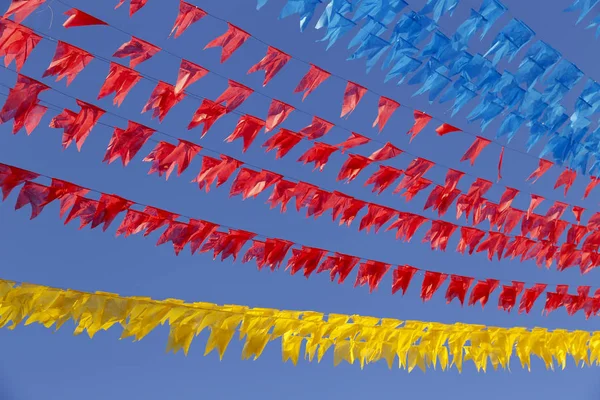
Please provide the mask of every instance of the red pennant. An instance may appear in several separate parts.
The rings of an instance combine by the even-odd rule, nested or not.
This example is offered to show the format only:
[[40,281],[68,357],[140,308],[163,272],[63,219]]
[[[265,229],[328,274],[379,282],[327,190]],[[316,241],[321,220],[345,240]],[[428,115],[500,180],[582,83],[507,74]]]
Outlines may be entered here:
[[590,176],[590,181],[588,185],[587,184],[583,198],[584,199],[586,199],[589,195],[592,190],[600,183],[600,178],[594,176]]
[[174,91],[175,95],[178,95],[185,91],[186,88],[197,81],[205,76],[210,71],[196,64],[184,59],[182,59],[179,70],[177,80]]
[[314,216],[315,219],[319,217],[325,213],[329,208],[330,202],[332,195],[331,193],[320,189],[316,189],[311,195],[310,200],[309,198],[306,205],[307,209],[307,217]]
[[220,155],[220,161],[207,156],[203,157],[201,170],[193,182],[198,182],[200,190],[206,187],[206,191],[209,192],[212,184],[216,178],[217,182],[216,187],[218,187],[225,183],[231,176],[243,163],[230,157],[224,155]]
[[529,207],[527,212],[527,216],[528,218],[535,209],[536,208],[545,200],[544,198],[540,196],[535,194],[531,194],[531,199]]
[[364,95],[366,93],[367,89],[353,82],[348,81],[345,91],[343,99],[342,111],[340,117],[344,117],[352,113]]
[[499,158],[498,167],[498,176],[497,180],[500,181],[502,178],[502,171],[504,152],[505,148],[506,147],[502,146],[501,151]]
[[317,192],[318,188],[317,186],[313,185],[300,181],[296,185],[293,189],[291,197],[295,197],[296,210],[299,212],[302,208],[306,206],[310,198]]
[[306,74],[301,80],[296,88],[293,93],[304,92],[302,100],[303,100],[313,91],[327,79],[330,77],[330,73],[310,63],[310,69]]
[[288,104],[282,102],[278,100],[273,99],[270,105],[266,122],[265,128],[265,132],[268,132],[272,130],[284,121],[295,108]]
[[477,136],[475,140],[468,150],[464,154],[460,161],[464,161],[469,160],[472,167],[474,164],[476,159],[484,148],[490,143],[490,140],[484,138],[479,136]]
[[508,244],[506,250],[504,254],[504,258],[512,257],[510,258],[513,259],[520,256],[523,261],[527,253],[536,242],[528,238],[521,236],[516,236],[513,241]]
[[273,239],[267,238],[265,244],[264,265],[269,266],[273,272],[280,267],[289,249],[294,243],[284,240],[280,239]]
[[42,37],[26,27],[6,19],[0,19],[0,57],[4,57],[4,63],[7,68],[14,59],[18,73],[29,56],[31,52],[37,45],[41,41]]
[[196,127],[202,124],[204,124],[201,137],[203,137],[217,120],[226,113],[226,107],[207,99],[204,99],[201,104],[201,105],[196,111],[191,121],[188,126],[188,130]]
[[527,314],[530,312],[534,304],[537,299],[545,290],[547,286],[546,284],[541,284],[537,283],[532,288],[526,289],[521,299],[519,309],[519,314],[524,312]]
[[60,217],[62,218],[66,211],[74,205],[78,197],[82,197],[89,193],[89,189],[86,189],[68,182],[62,181],[58,179],[52,178],[51,187],[52,190],[48,202],[58,199],[60,200]]
[[449,133],[462,131],[458,128],[446,123],[442,123],[437,129],[436,127],[436,132],[439,136],[443,136]]
[[420,191],[424,190],[430,186],[432,182],[430,180],[420,177],[416,181],[411,179],[410,184],[406,189],[406,190],[402,195],[405,199],[406,202],[410,202],[414,197],[420,193]]
[[243,85],[232,80],[228,80],[228,88],[216,99],[215,103],[225,103],[227,113],[231,112],[242,104],[253,92],[253,90]]
[[450,238],[457,228],[457,226],[451,223],[443,221],[437,220],[433,220],[431,223],[431,227],[424,237],[422,242],[430,242],[432,251],[438,249],[442,251],[446,250],[449,238]]
[[253,240],[252,245],[245,253],[242,259],[242,263],[247,263],[254,259],[256,262],[258,270],[261,270],[264,265],[264,261],[265,243],[257,240]]
[[247,73],[249,74],[257,72],[262,70],[265,71],[265,78],[263,82],[263,86],[266,86],[271,79],[281,70],[290,59],[290,56],[283,52],[273,47],[269,46],[266,55],[256,64],[249,69]]
[[513,188],[507,187],[502,195],[498,205],[497,211],[498,213],[502,213],[508,210],[514,199],[518,194],[519,190]]
[[405,242],[409,242],[412,238],[421,225],[429,220],[422,216],[414,214],[402,212],[398,214],[398,219],[389,226],[386,230],[387,231],[397,228],[396,239],[401,240]]
[[476,228],[470,227],[462,226],[460,230],[461,234],[461,237],[458,245],[456,251],[464,254],[468,246],[469,249],[469,255],[472,255],[475,249],[480,242],[485,236],[485,232],[482,231]]
[[136,71],[111,61],[109,73],[100,90],[98,97],[99,100],[110,94],[115,93],[115,96],[113,100],[114,105],[120,106],[131,89],[141,79],[141,75]]
[[314,116],[310,125],[302,129],[299,133],[309,140],[313,140],[318,139],[328,133],[333,126],[333,124],[329,122],[318,117]]
[[149,59],[161,50],[158,46],[153,45],[153,44],[132,36],[131,40],[123,44],[113,55],[113,57],[120,58],[125,58],[129,56],[130,60],[129,64],[130,68],[134,68],[141,63]]
[[389,270],[392,265],[372,260],[368,260],[360,264],[358,272],[356,281],[354,287],[368,285],[370,293],[377,289],[380,282],[383,277]]
[[116,217],[116,216],[127,209],[135,203],[117,196],[103,193],[101,196],[92,221],[91,227],[92,229],[102,224],[103,224],[102,230],[105,231]]
[[393,271],[393,275],[392,294],[395,294],[398,290],[402,290],[402,295],[404,295],[413,277],[418,270],[410,265],[402,265],[404,266],[399,266]]
[[337,177],[338,181],[342,180],[346,180],[346,183],[348,183],[356,178],[361,171],[369,165],[371,164],[372,160],[360,155],[356,154],[349,154],[348,158],[344,164],[343,164]]
[[383,147],[379,149],[372,153],[369,157],[372,161],[378,162],[385,161],[398,156],[404,152],[389,142],[387,142]]
[[338,192],[333,192],[331,197],[332,219],[334,222],[341,214],[339,225],[346,224],[348,227],[356,217],[359,211],[368,204],[365,202]]
[[545,305],[543,310],[547,316],[551,312],[565,305],[565,301],[567,300],[568,294],[568,285],[556,285],[556,292],[546,292],[546,300]]
[[451,303],[453,299],[457,298],[461,304],[461,306],[464,305],[466,294],[472,283],[474,278],[455,275],[451,275],[449,284],[445,296],[447,304]]
[[265,126],[265,122],[262,120],[248,114],[241,116],[234,130],[225,140],[230,143],[237,139],[242,138],[243,140],[243,152],[246,152],[249,147],[252,143],[261,129]]
[[569,190],[574,182],[577,175],[576,170],[566,169],[560,174],[554,186],[554,190],[561,186],[565,185],[564,195],[566,196]]
[[585,208],[578,206],[573,206],[572,209],[574,215],[576,219],[578,226],[580,223],[582,215],[585,210]]
[[533,183],[534,183],[543,175],[554,165],[551,161],[543,159],[539,159],[539,163],[537,169],[527,178],[528,182],[529,180],[533,180],[532,184]]
[[471,306],[479,302],[483,309],[487,303],[492,292],[498,287],[499,281],[495,279],[486,279],[485,281],[479,280],[474,287],[469,298],[468,305]]
[[562,271],[568,268],[576,266],[581,264],[581,260],[582,254],[580,250],[576,248],[575,244],[567,243],[563,243],[558,253],[556,258],[557,264],[557,270]]
[[446,279],[448,275],[437,272],[426,271],[424,277],[422,285],[421,294],[421,298],[424,302],[429,301]]
[[51,122],[50,126],[64,128],[64,132],[62,140],[63,148],[67,149],[73,140],[76,144],[78,151],[80,151],[83,144],[101,116],[106,112],[98,107],[80,100],[76,100],[81,109],[78,114],[74,115],[73,111],[67,110],[62,111],[67,114],[67,119],[62,125],[55,122],[56,117]]
[[416,158],[411,162],[406,170],[403,178],[399,184],[394,191],[394,194],[398,193],[404,189],[412,186],[417,183],[417,186],[420,179],[427,171],[433,167],[434,163],[428,160],[421,158]]
[[354,267],[359,263],[360,259],[356,257],[351,256],[339,253],[334,253],[336,254],[332,256],[328,256],[318,268],[317,273],[320,273],[325,271],[329,271],[330,275],[331,281],[334,281],[335,277],[338,276],[338,284],[342,284]]
[[305,164],[313,162],[315,163],[314,169],[318,169],[322,171],[327,163],[331,154],[339,149],[335,146],[324,143],[319,142],[315,142],[312,147],[303,154],[298,160],[298,162],[302,162]]
[[[172,242],[174,250],[176,255],[178,255],[188,243],[190,239],[193,232],[191,225],[187,223],[176,221],[169,221],[169,226],[162,234],[159,238],[156,245],[161,245],[168,242]],[[216,234],[221,232],[215,232]]]
[[303,268],[304,270],[304,276],[308,278],[312,272],[316,270],[323,257],[328,251],[325,250],[303,246],[301,249],[292,249],[292,255],[288,261],[286,268],[286,270],[291,269],[290,273],[293,275]]
[[94,57],[86,51],[61,41],[58,41],[57,47],[52,61],[48,69],[44,72],[43,77],[50,76],[57,76],[56,81],[59,81],[65,77],[67,78],[67,87],[71,83],[78,73],[84,69]]
[[477,253],[482,252],[487,250],[489,259],[490,261],[495,253],[500,261],[503,252],[508,242],[509,238],[505,235],[499,232],[489,232],[489,237],[481,243],[477,249]]
[[109,164],[121,158],[123,166],[127,166],[130,161],[138,153],[141,148],[156,130],[128,120],[128,126],[126,130],[115,128],[113,135],[109,143],[103,162],[107,162]]
[[380,206],[375,204],[367,204],[367,212],[360,222],[359,231],[366,229],[368,234],[370,230],[373,226],[376,234],[379,231],[381,227],[391,220],[395,216],[399,213],[395,210],[387,207]]
[[213,40],[206,45],[204,49],[212,48],[217,47],[222,47],[221,57],[220,62],[223,63],[251,36],[248,33],[244,31],[232,24],[228,22],[228,31],[222,35]]
[[237,259],[239,252],[247,241],[252,239],[257,235],[253,233],[239,230],[229,229],[229,233],[219,232],[215,232],[210,236],[208,240],[200,250],[200,252],[205,252],[213,250],[213,258],[215,259],[221,253],[221,261],[231,256],[232,256],[234,261]]
[[128,209],[124,218],[118,228],[116,232],[116,236],[124,235],[126,237],[136,234],[140,233],[147,228],[146,227],[149,222],[153,217],[143,212],[138,211],[130,209]]
[[400,103],[385,97],[381,96],[379,100],[378,109],[378,115],[374,122],[372,126],[374,127],[379,125],[379,132],[381,132],[391,116],[398,107],[400,107]]
[[283,180],[278,181],[273,190],[267,202],[270,204],[270,208],[272,209],[279,205],[281,206],[281,212],[283,213],[287,211],[287,205],[293,196],[296,183],[288,181],[281,179]]
[[162,122],[172,107],[179,103],[186,95],[183,93],[175,94],[175,87],[162,81],[159,82],[153,91],[149,99],[142,110],[142,113],[152,110],[152,118],[158,118],[160,122]]
[[180,139],[177,146],[166,142],[159,142],[154,149],[143,161],[148,162],[152,162],[152,165],[149,174],[156,172],[161,176],[166,173],[166,178],[167,180],[177,164],[178,167],[177,174],[179,177],[184,170],[188,167],[192,160],[198,153],[201,149],[201,147],[193,143]]
[[33,219],[39,215],[43,209],[49,202],[51,188],[34,182],[26,181],[19,193],[15,207],[15,211],[30,203],[31,206],[31,214],[30,219]]
[[80,220],[80,224],[79,229],[82,229],[86,226],[91,223],[94,218],[98,205],[99,205],[97,201],[77,196],[76,195],[70,212],[65,220],[64,225],[68,224],[72,219],[79,218]]
[[402,175],[403,171],[397,169],[390,166],[380,165],[378,170],[365,182],[365,186],[372,184],[374,185],[372,191],[374,193],[380,194],[390,186]]
[[465,174],[464,172],[459,171],[452,169],[448,169],[448,171],[445,178],[445,182],[444,189],[447,191],[453,191],[457,186],[459,182]]
[[466,214],[466,218],[468,219],[472,211],[478,209],[482,203],[482,196],[492,187],[492,182],[485,180],[481,178],[477,178],[470,187],[466,195],[463,195],[458,198],[456,207],[457,211],[457,219],[459,219],[463,212]]
[[38,95],[42,92],[49,89],[49,87],[29,77],[18,74],[16,83],[13,89],[9,89],[9,94],[0,112],[0,124],[8,121],[14,118],[13,133],[16,134],[21,128],[25,127],[28,134],[32,132],[39,123],[40,119],[48,108],[39,105]]
[[71,8],[63,14],[68,16],[67,20],[63,23],[63,27],[67,28],[83,26],[100,25],[108,25],[107,23],[95,17],[75,8]]
[[44,0],[12,0],[10,5],[8,9],[2,18],[7,19],[14,14],[14,19],[16,23],[20,23],[26,18],[41,5],[46,1]]
[[297,133],[291,131],[286,129],[281,128],[278,133],[277,133],[267,140],[262,146],[267,148],[266,152],[273,151],[271,150],[277,149],[276,155],[276,159],[282,158],[295,146],[302,140],[302,136]]
[[179,13],[176,19],[173,27],[169,36],[172,36],[174,33],[174,37],[177,38],[194,23],[198,21],[205,16],[206,16],[206,12],[192,4],[180,0]]
[[191,252],[192,255],[196,253],[207,239],[209,237],[214,233],[215,233],[220,226],[216,224],[210,222],[199,220],[190,219],[189,225],[192,233],[190,236],[189,240]]
[[411,135],[410,142],[423,130],[433,117],[423,112],[415,109],[413,113],[414,117],[414,123],[410,130],[406,133]]
[[570,205],[562,202],[556,201],[555,201],[548,211],[547,212],[545,218],[546,222],[548,222],[556,220],[561,218],[568,207]]
[[567,311],[568,315],[573,316],[580,310],[584,309],[584,307],[589,297],[590,286],[579,286],[577,289],[577,295],[566,295],[565,307]]
[[265,170],[258,171],[250,170],[246,168],[242,168],[237,175],[231,187],[229,196],[232,197],[241,194],[244,200],[251,197],[256,197],[265,190],[282,179],[281,175]]
[[[143,7],[145,6],[148,0],[130,0],[130,4],[129,15],[130,17],[138,11]],[[115,6],[115,10],[116,9],[120,7],[124,4],[126,0],[120,0],[118,4]]]
[[456,189],[449,191],[443,187],[438,185],[431,191],[429,196],[424,206],[424,210],[433,207],[433,209],[438,211],[438,216],[443,216],[447,212],[449,208],[456,199],[461,193],[460,190]]
[[361,135],[357,133],[352,132],[348,139],[345,141],[335,146],[339,147],[341,152],[343,153],[348,150],[361,145],[366,144],[370,142],[370,139]]
[[577,225],[571,225],[571,227],[568,232],[566,242],[571,244],[578,245],[585,236],[589,233],[589,229],[585,226]]
[[523,290],[524,286],[524,282],[513,281],[511,286],[503,285],[502,290],[499,296],[498,305],[498,309],[501,309],[505,311],[510,312],[516,303],[517,298]]

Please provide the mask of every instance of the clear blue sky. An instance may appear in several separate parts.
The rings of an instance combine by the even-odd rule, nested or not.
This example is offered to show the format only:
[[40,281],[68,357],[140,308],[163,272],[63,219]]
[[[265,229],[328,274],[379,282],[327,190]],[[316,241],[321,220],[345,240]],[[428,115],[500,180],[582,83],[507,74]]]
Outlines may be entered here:
[[[598,368],[576,369],[571,360],[565,372],[546,371],[540,361],[534,361],[531,374],[523,370],[514,358],[511,371],[477,373],[470,363],[461,376],[454,370],[409,373],[377,363],[364,369],[346,364],[333,368],[331,354],[321,363],[282,364],[278,342],[269,345],[259,361],[240,361],[241,343],[234,339],[222,363],[215,354],[203,358],[204,334],[193,343],[189,356],[164,354],[168,328],[158,329],[141,342],[119,341],[120,329],[100,333],[91,341],[84,335],[73,337],[70,323],[57,333],[36,325],[1,331],[0,398],[19,400],[50,398],[99,400],[109,398],[160,399],[234,398],[287,399],[312,399],[414,396],[497,400],[512,397],[597,399],[600,395]],[[594,330],[600,328],[599,320],[586,321],[581,313],[571,318],[563,310],[541,317],[542,298],[530,315],[507,314],[496,309],[497,291],[486,308],[446,305],[441,291],[426,305],[418,299],[418,277],[404,298],[390,293],[391,277],[387,276],[376,293],[369,294],[367,288],[353,289],[354,273],[344,285],[331,284],[327,276],[293,277],[285,272],[258,272],[254,266],[212,261],[208,254],[190,257],[187,249],[177,258],[169,246],[154,247],[157,236],[114,238],[116,224],[105,234],[98,229],[78,231],[75,224],[63,227],[55,204],[30,223],[28,211],[13,212],[16,192],[0,207],[0,239],[2,255],[0,278],[85,290],[199,301],[437,321]],[[539,270],[533,262],[489,262],[483,253],[468,257],[453,252],[458,238],[453,238],[446,253],[430,251],[427,244],[397,242],[391,232],[370,234],[332,224],[329,217],[309,221],[291,209],[286,215],[265,206],[266,194],[254,200],[227,199],[229,185],[205,194],[190,182],[201,166],[199,157],[182,177],[165,181],[147,174],[149,166],[138,157],[127,167],[100,164],[111,133],[106,127],[96,127],[78,154],[74,146],[62,152],[59,131],[46,128],[53,113],[49,112],[33,135],[10,135],[11,124],[0,125],[0,162],[12,164],[173,211],[314,246],[399,264],[472,276],[538,282],[599,285],[599,270],[582,277],[576,269],[563,272]],[[416,88],[383,83],[383,74],[376,68],[366,76],[363,61],[346,62],[348,37],[326,53],[323,44],[314,43],[323,34],[310,29],[301,35],[296,18],[276,20],[284,1],[272,0],[258,13],[253,0],[194,1],[198,5],[233,22],[280,49],[356,81],[401,102],[430,112],[464,128],[469,107],[451,120],[446,105],[428,105],[424,97],[410,98]],[[68,0],[72,4],[119,27],[254,88],[261,88],[263,74],[244,75],[265,54],[265,45],[251,40],[222,66],[217,50],[201,51],[205,44],[226,30],[225,23],[206,17],[177,40],[166,39],[177,13],[178,1],[153,0],[130,20],[126,8],[113,11],[115,1]],[[596,80],[599,58],[593,32],[573,25],[576,15],[561,13],[569,1],[504,1],[509,10]],[[362,185],[374,166],[349,185],[334,182],[343,158],[335,154],[322,174],[295,161],[309,145],[303,142],[283,160],[274,161],[274,154],[265,155],[260,145],[267,137],[262,133],[248,152],[242,155],[240,143],[224,144],[237,119],[230,115],[220,120],[200,143],[265,168],[364,198],[371,195]],[[377,97],[369,93],[348,120],[339,120],[344,83],[331,78],[302,104],[292,90],[306,71],[306,65],[292,60],[263,92],[371,137],[377,134],[370,126],[376,115]],[[411,125],[411,115],[406,109],[396,112],[380,137],[414,153],[494,180],[499,148],[491,145],[472,168],[457,162],[473,139],[460,133],[437,139],[430,126],[409,145],[405,133]],[[64,4],[50,1],[25,22],[32,27],[108,58],[129,37],[107,27],[62,29]],[[154,86],[144,80],[133,89],[117,113],[183,138],[199,142],[200,130],[186,131],[186,127],[199,102],[191,97],[174,107],[161,125],[140,112]],[[107,64],[95,59],[68,88],[50,78],[43,81],[87,102],[94,100],[109,68]],[[506,184],[526,191],[525,178],[535,168],[536,160],[507,151],[504,172]],[[180,61],[163,52],[140,66],[140,71],[173,83]],[[39,79],[52,58],[55,45],[44,40],[34,51],[22,72]],[[195,93],[214,99],[226,86],[225,80],[211,74],[190,89]],[[409,204],[387,192],[377,201],[407,211],[419,211],[426,198],[423,193]],[[475,0],[463,0],[452,18],[444,18],[442,25],[447,33],[464,20]],[[239,109],[264,117],[270,100],[256,94]],[[587,180],[579,177],[567,200],[594,209],[598,193],[582,203],[580,199]],[[553,169],[532,189],[557,200],[563,196],[550,190],[559,172]],[[74,100],[48,91],[41,98],[75,110]],[[298,130],[309,123],[308,116],[296,113],[283,126]],[[482,52],[508,17],[501,19],[482,44],[475,42],[474,49]],[[332,144],[343,140],[348,133],[334,128],[325,140]],[[0,69],[0,83],[13,86],[16,74]],[[441,181],[446,171],[434,168],[427,176]],[[521,148],[527,136],[521,131],[511,146]],[[125,127],[125,122],[107,114],[103,121]],[[402,169],[410,160],[404,156],[389,163]],[[95,103],[114,111],[110,98]],[[502,189],[496,185],[489,198],[498,199]],[[498,126],[496,121],[483,133],[490,137]],[[526,196],[514,202],[515,207],[526,207]],[[514,72],[518,62],[499,65]],[[473,179],[465,178],[460,187],[466,189]],[[139,155],[147,154],[153,146],[150,142]],[[378,148],[374,143],[362,155]],[[467,127],[476,133],[477,124]],[[455,221],[452,212],[445,219]]]

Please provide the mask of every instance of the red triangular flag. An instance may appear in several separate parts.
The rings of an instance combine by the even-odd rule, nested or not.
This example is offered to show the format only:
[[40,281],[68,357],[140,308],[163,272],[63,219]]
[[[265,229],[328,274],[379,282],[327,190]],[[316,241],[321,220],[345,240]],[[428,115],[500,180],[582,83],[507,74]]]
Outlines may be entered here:
[[228,142],[232,142],[239,138],[243,138],[243,152],[246,152],[249,147],[252,143],[256,137],[259,131],[265,126],[265,122],[260,119],[250,115],[244,115],[240,117],[234,130],[225,140]]
[[460,161],[464,161],[469,160],[472,167],[474,164],[476,159],[479,155],[482,150],[490,143],[490,140],[484,138],[479,136],[477,136],[475,140],[463,156]]
[[413,113],[414,117],[414,123],[410,130],[406,133],[411,135],[410,142],[416,137],[429,122],[433,117],[423,112],[415,109]]
[[182,58],[175,88],[175,94],[177,95],[184,91],[188,87],[192,84],[205,76],[210,71],[196,64]]
[[266,122],[265,127],[265,132],[268,132],[272,130],[284,121],[295,108],[290,105],[275,99],[273,99],[270,105]]
[[113,101],[114,105],[120,106],[130,90],[141,79],[141,75],[136,71],[121,65],[117,63],[111,62],[109,72],[99,92],[98,99],[100,99],[112,93],[116,93]]
[[123,44],[113,55],[113,57],[120,58],[125,58],[129,56],[130,60],[129,64],[130,68],[134,68],[141,63],[149,59],[161,50],[158,46],[140,39],[134,36],[132,36],[131,40]]
[[373,127],[379,125],[379,131],[381,132],[391,116],[396,109],[400,107],[400,103],[385,97],[381,96],[379,100],[378,109],[378,113],[377,117],[373,123]]
[[534,183],[544,174],[548,171],[548,169],[554,165],[551,161],[543,159],[539,159],[538,168],[527,178],[528,182],[529,180],[533,180],[532,184],[533,183]]
[[446,123],[442,123],[437,129],[436,127],[436,132],[439,136],[443,136],[449,133],[460,131],[462,130],[458,128]]
[[293,93],[304,92],[302,100],[303,100],[323,82],[330,77],[330,73],[310,63],[310,69],[306,74],[301,80],[296,88]]
[[95,17],[75,8],[71,8],[63,14],[68,16],[67,20],[64,22],[63,27],[67,28],[74,27],[84,26],[99,25],[108,25],[107,23]]
[[207,44],[204,49],[212,48],[217,47],[222,47],[221,59],[220,62],[223,63],[251,36],[248,33],[244,31],[232,24],[228,22],[228,31]]
[[260,71],[261,70],[265,71],[265,78],[263,82],[263,86],[266,86],[271,79],[282,69],[289,60],[290,56],[283,52],[273,47],[269,46],[267,50],[267,53],[263,59],[262,59],[248,70],[248,74]]
[[174,35],[175,38],[177,38],[194,23],[206,16],[206,12],[192,4],[180,0],[179,13],[176,19],[173,27],[171,32],[169,36]]
[[352,113],[364,95],[366,93],[367,89],[353,82],[348,81],[345,91],[343,99],[342,111],[340,117],[344,117]]

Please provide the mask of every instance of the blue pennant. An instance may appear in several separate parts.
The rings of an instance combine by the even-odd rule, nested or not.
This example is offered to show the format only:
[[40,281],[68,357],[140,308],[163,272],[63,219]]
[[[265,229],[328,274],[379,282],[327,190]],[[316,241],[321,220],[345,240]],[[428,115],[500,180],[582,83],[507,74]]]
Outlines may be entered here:
[[454,76],[463,72],[466,66],[472,61],[473,57],[474,56],[466,51],[462,51],[459,56],[449,67],[450,69],[449,76]]
[[454,47],[458,50],[463,50],[468,47],[468,43],[477,31],[485,25],[486,21],[484,17],[479,13],[472,8],[469,18],[464,21],[456,30],[455,34],[453,36],[453,43]]
[[519,105],[523,98],[525,94],[525,90],[519,86],[515,78],[509,71],[505,71],[501,78],[494,87],[490,93],[495,93],[500,96],[500,97],[507,107],[511,108]]
[[588,14],[591,9],[597,5],[600,0],[575,0],[573,4],[564,10],[566,12],[571,12],[575,11],[580,10],[580,14],[577,20],[576,24],[580,23],[583,18]]
[[564,107],[560,105],[555,105],[547,108],[543,115],[540,119],[539,122],[545,125],[551,131],[555,131],[559,129],[569,118]]
[[448,13],[452,14],[453,10],[458,6],[459,0],[428,0],[426,4],[420,12],[422,14],[426,14],[433,13],[433,20],[437,22],[444,14]]
[[315,12],[317,5],[321,3],[321,0],[287,0],[286,4],[282,10],[279,18],[281,19],[292,15],[299,14],[300,16],[300,30],[302,31],[305,29],[312,18]]
[[266,5],[266,4],[268,0],[257,0],[257,5],[256,9],[259,10],[265,5]]
[[352,1],[348,0],[331,0],[327,5],[321,16],[315,25],[315,29],[320,29],[324,27],[328,27],[330,23],[332,23],[336,13],[343,16],[348,13],[352,12],[354,6]]
[[544,92],[545,96],[544,99],[547,103],[552,104],[562,100],[563,96],[577,84],[577,83],[585,74],[576,66],[572,63],[564,59],[562,59],[547,78],[546,82],[548,85]]
[[[409,42],[399,37],[399,40],[394,43],[391,51],[388,55],[382,66],[382,69],[387,69],[391,65],[397,65],[399,60],[407,58],[412,59],[412,56],[416,55],[418,49]],[[405,60],[405,62],[409,62],[409,60]]]
[[327,50],[336,43],[337,40],[356,26],[354,22],[346,18],[338,13],[334,13],[333,17],[329,23],[327,28],[327,32],[323,38],[317,41],[329,41],[326,48]]
[[542,95],[536,89],[531,89],[526,92],[522,103],[519,109],[519,113],[527,119],[532,120],[537,120],[549,105],[542,101]]
[[383,53],[390,47],[390,43],[383,39],[375,35],[369,34],[366,39],[362,43],[358,49],[347,59],[352,60],[359,59],[365,57],[366,59],[366,69],[368,73],[376,63]]
[[451,108],[452,112],[451,115],[453,116],[461,110],[466,104],[477,96],[476,87],[465,79],[462,75],[453,84],[441,97],[438,102],[443,103],[454,98],[454,102]]
[[402,83],[407,75],[415,71],[422,65],[421,61],[405,55],[400,57],[400,58],[387,74],[385,78],[386,82],[395,77],[401,76],[401,78],[397,85]]
[[385,25],[391,23],[398,13],[408,5],[405,0],[362,0],[355,13],[353,20],[356,22],[368,16],[373,18]]
[[395,27],[391,37],[392,42],[396,41],[398,37],[400,37],[416,45],[417,45],[427,37],[433,31],[437,28],[437,24],[426,16],[417,13],[412,11],[402,15]]
[[367,21],[360,29],[348,45],[348,49],[359,45],[364,42],[367,38],[369,34],[378,36],[386,30],[386,26],[372,17],[368,16]]
[[530,48],[518,68],[515,76],[520,84],[524,84],[529,88],[535,85],[538,79],[542,78],[543,76],[561,57],[560,53],[543,41],[536,41]]
[[507,136],[507,142],[510,142],[522,125],[526,119],[516,113],[511,111],[503,121],[496,135],[496,138]]
[[448,62],[451,62],[457,58],[460,54],[452,47],[452,43],[449,38],[439,31],[435,31],[430,41],[425,48],[424,46],[421,57],[425,57],[432,56],[438,59],[440,62],[444,64]]
[[488,93],[481,101],[471,112],[467,117],[468,121],[471,122],[481,119],[481,127],[482,131],[492,122],[494,118],[501,114],[505,107],[501,100],[491,93]]
[[548,133],[548,128],[536,121],[532,121],[527,124],[530,130],[529,136],[526,144],[526,148],[527,152],[531,151],[531,150],[539,140],[543,136]]
[[482,4],[479,10],[479,14],[482,15],[485,21],[481,35],[481,39],[483,39],[489,30],[498,19],[505,13],[507,9],[500,1],[496,0],[483,0]]
[[414,75],[409,84],[419,83],[417,79],[423,82],[422,86],[412,95],[414,96],[429,92],[429,102],[432,103],[438,95],[440,95],[447,85],[451,83],[451,80],[444,75],[448,72],[447,68],[440,64],[438,60],[431,58],[422,69],[418,73]]
[[502,30],[496,37],[492,45],[488,51],[484,56],[493,55],[493,65],[495,65],[502,59],[507,56],[509,57],[509,61],[511,61],[521,48],[527,44],[532,39],[535,34],[534,31],[521,21],[513,18]]

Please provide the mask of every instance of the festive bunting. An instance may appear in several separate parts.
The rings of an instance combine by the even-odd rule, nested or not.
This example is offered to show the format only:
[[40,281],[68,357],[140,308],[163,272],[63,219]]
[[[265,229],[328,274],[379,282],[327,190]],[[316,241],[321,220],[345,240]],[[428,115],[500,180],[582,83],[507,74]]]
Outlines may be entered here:
[[37,125],[47,108],[40,105],[38,97],[41,92],[50,89],[48,86],[26,76],[18,74],[16,83],[14,88],[10,89],[6,100],[0,112],[0,123],[5,123],[14,118],[13,131],[15,135],[21,128],[25,127],[29,135]]
[[216,104],[225,103],[227,113],[231,112],[241,105],[253,92],[253,90],[243,85],[232,80],[228,80],[228,87],[215,101]]
[[378,115],[373,124],[373,127],[379,125],[379,131],[381,132],[389,119],[393,113],[401,105],[395,101],[385,97],[381,96],[379,100]]
[[63,14],[68,16],[67,20],[63,23],[63,27],[67,28],[83,26],[102,25],[108,25],[107,23],[101,20],[82,11],[75,8],[70,9]]
[[32,51],[37,45],[41,41],[42,37],[26,27],[6,19],[0,19],[0,57],[4,57],[4,64],[8,67],[14,59],[17,72],[19,72]]
[[103,162],[107,162],[109,164],[121,158],[123,166],[127,166],[131,160],[139,151],[155,131],[152,129],[131,121],[128,121],[128,126],[126,130],[115,128],[113,135],[109,143]]
[[414,124],[412,128],[406,133],[411,135],[410,141],[412,141],[421,131],[429,122],[432,118],[431,116],[423,112],[418,110],[414,110]]
[[277,49],[273,47],[269,46],[267,50],[266,56],[248,70],[248,74],[256,72],[263,70],[265,71],[265,78],[263,82],[263,86],[266,86],[271,79],[282,69],[289,60],[290,56]]
[[210,42],[206,45],[204,49],[216,47],[222,47],[221,58],[221,63],[225,62],[250,36],[247,32],[244,31],[232,24],[228,22],[228,31],[219,37]]
[[71,142],[75,142],[78,150],[81,151],[81,148],[87,137],[105,111],[94,105],[78,100],[76,101],[81,110],[77,113],[65,108],[62,113],[51,121],[50,127],[55,128],[62,128],[64,132],[62,140],[62,144],[64,149],[70,146]]
[[182,58],[174,91],[174,95],[178,95],[184,91],[189,86],[205,76],[210,71],[196,64]]
[[265,132],[271,131],[285,120],[295,108],[288,104],[282,102],[278,100],[272,100],[267,114],[267,118],[265,126]]
[[122,58],[130,57],[130,61],[129,64],[130,68],[134,68],[141,63],[149,59],[161,50],[159,47],[138,38],[132,36],[131,40],[123,44],[113,55],[113,57]]
[[59,81],[65,77],[67,78],[67,86],[71,83],[78,73],[84,69],[94,57],[86,51],[61,41],[58,41],[56,51],[52,61],[48,69],[44,72],[43,77],[57,75],[57,81]]
[[172,36],[174,33],[174,37],[177,38],[194,23],[198,21],[202,18],[206,16],[206,12],[192,4],[186,2],[182,0],[180,0],[179,13],[175,21],[172,29],[169,36]]
[[[130,0],[129,16],[131,17],[134,14],[138,11],[145,6],[148,0]],[[126,0],[120,0],[118,4],[115,6],[115,10],[116,9],[120,7],[124,4]]]
[[302,99],[304,101],[308,95],[324,82],[327,79],[332,75],[330,73],[314,65],[310,64],[310,69],[306,74],[301,80],[295,89],[294,93],[304,92]]
[[249,147],[252,143],[256,137],[259,131],[265,126],[265,122],[255,117],[248,115],[244,115],[240,117],[240,118],[233,132],[226,139],[227,142],[231,142],[239,138],[243,138],[243,152],[246,152]]
[[204,136],[215,122],[227,112],[225,106],[215,103],[207,99],[204,99],[199,107],[194,114],[191,121],[188,126],[188,130],[196,127],[202,124],[204,124],[201,137],[205,137]]
[[152,118],[158,118],[161,123],[172,107],[181,101],[186,95],[183,93],[175,94],[175,87],[162,81],[159,81],[150,96],[150,97],[142,110],[142,113],[152,110]]
[[136,84],[141,79],[141,75],[136,71],[111,61],[109,72],[99,92],[98,99],[105,97],[115,92],[115,96],[113,100],[114,105],[120,106],[129,92]]
[[461,159],[463,161],[469,160],[471,165],[473,166],[477,157],[478,157],[480,153],[490,142],[489,140],[479,136],[477,136],[475,140],[469,149],[465,153]]
[[344,117],[352,113],[364,95],[366,93],[367,89],[355,83],[348,81],[345,91],[343,99],[342,111],[340,117]]

